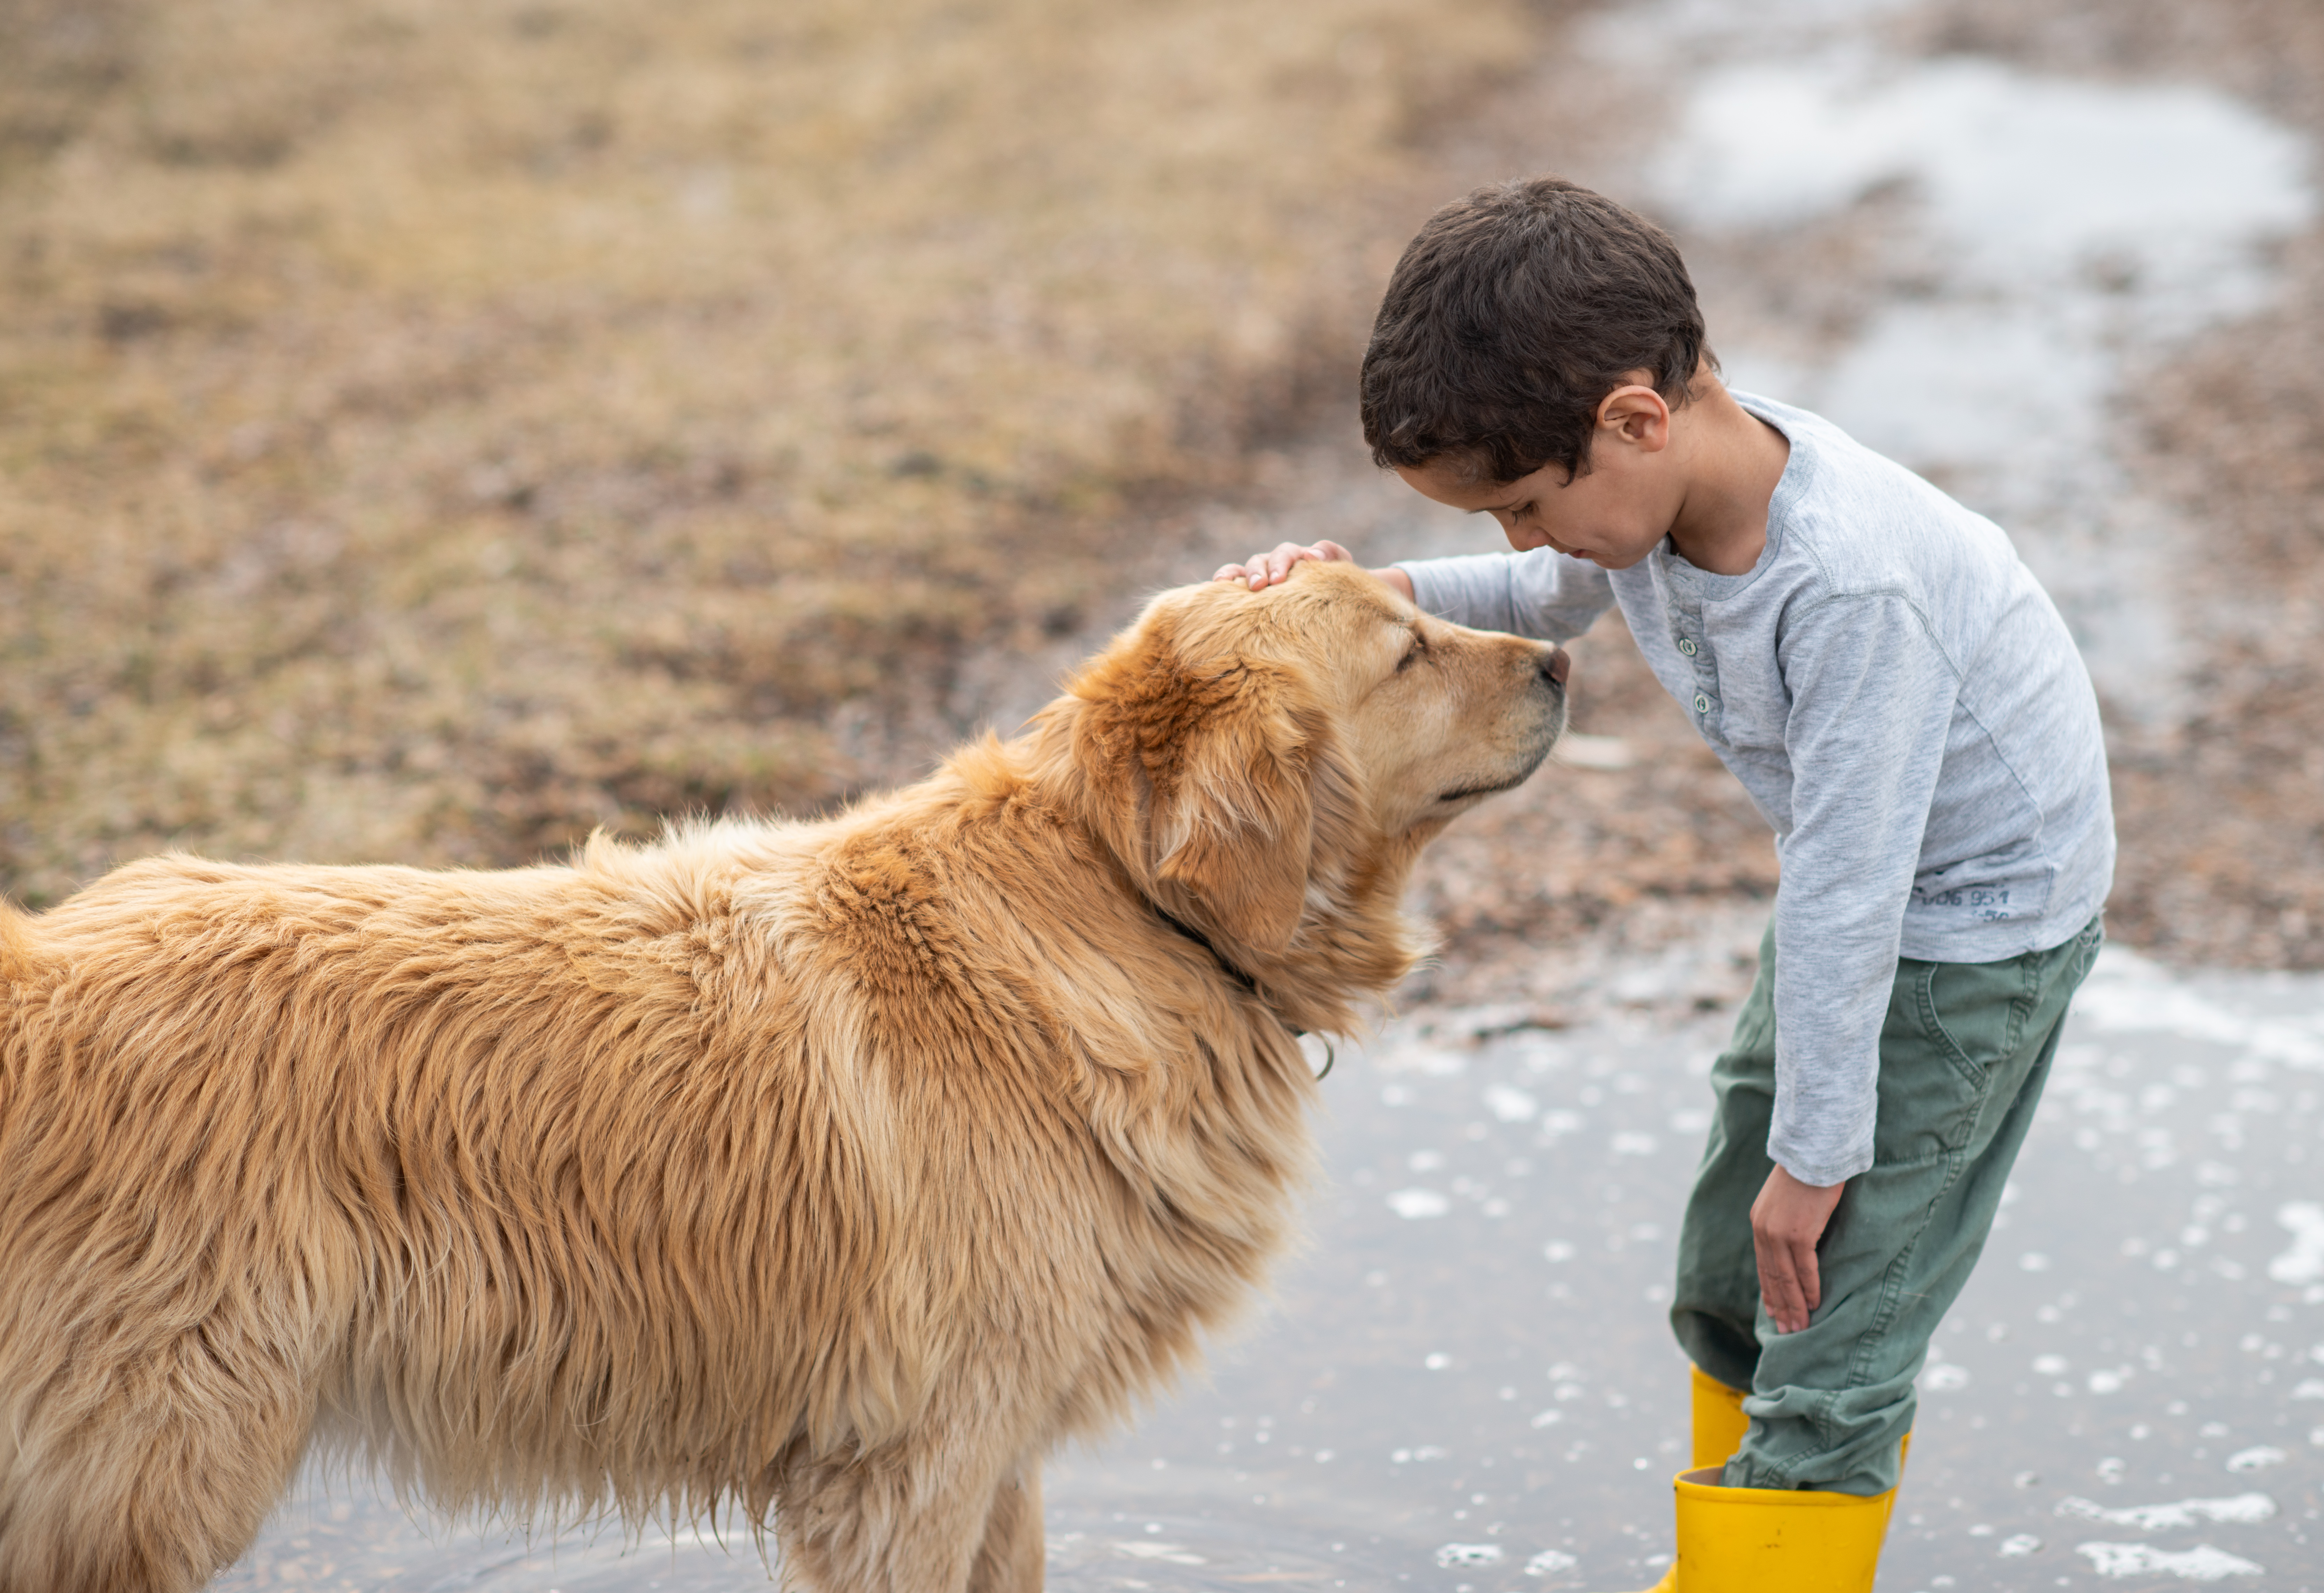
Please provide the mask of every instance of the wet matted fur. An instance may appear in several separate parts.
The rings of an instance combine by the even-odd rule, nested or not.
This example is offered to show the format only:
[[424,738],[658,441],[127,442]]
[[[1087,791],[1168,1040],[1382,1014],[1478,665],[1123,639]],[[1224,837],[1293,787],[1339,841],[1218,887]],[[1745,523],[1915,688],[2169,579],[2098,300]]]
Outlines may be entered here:
[[547,1521],[613,1507],[630,1521],[721,1510],[774,1532],[787,1579],[828,1593],[1017,1592],[1041,1585],[1038,1465],[1056,1443],[1116,1425],[1188,1361],[1280,1250],[1312,1153],[1306,1113],[1316,1088],[1291,1030],[1344,1031],[1422,949],[1397,902],[1417,851],[1456,811],[1530,773],[1563,727],[1553,649],[1428,620],[1358,570],[1316,565],[1263,594],[1225,582],[1165,594],[1014,741],[970,745],[927,781],[818,823],[701,823],[645,847],[594,842],[572,866],[456,874],[397,867],[233,866],[173,855],[124,866],[41,917],[0,912],[0,1593],[182,1593],[244,1549],[314,1444],[366,1451],[427,1502]]

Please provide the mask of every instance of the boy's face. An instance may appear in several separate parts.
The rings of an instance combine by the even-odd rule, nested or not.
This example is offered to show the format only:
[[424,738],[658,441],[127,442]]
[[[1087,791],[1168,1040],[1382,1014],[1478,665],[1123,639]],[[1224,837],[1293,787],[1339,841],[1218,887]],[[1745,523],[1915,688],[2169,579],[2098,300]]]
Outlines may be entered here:
[[1683,500],[1683,487],[1671,467],[1671,411],[1652,387],[1634,385],[1616,390],[1600,405],[1587,472],[1568,479],[1563,468],[1553,463],[1511,484],[1479,481],[1466,476],[1454,460],[1439,458],[1419,467],[1397,467],[1397,475],[1422,495],[1451,507],[1494,515],[1512,548],[1522,551],[1545,546],[1609,570],[1627,569],[1646,557],[1670,531]]

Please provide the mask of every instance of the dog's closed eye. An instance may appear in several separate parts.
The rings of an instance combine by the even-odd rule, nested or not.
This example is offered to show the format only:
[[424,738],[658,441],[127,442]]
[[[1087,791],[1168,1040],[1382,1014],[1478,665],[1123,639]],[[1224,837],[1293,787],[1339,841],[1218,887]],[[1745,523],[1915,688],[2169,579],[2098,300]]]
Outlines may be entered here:
[[1425,640],[1416,631],[1413,634],[1410,645],[1397,663],[1394,673],[1401,673],[1419,660],[1428,651]]

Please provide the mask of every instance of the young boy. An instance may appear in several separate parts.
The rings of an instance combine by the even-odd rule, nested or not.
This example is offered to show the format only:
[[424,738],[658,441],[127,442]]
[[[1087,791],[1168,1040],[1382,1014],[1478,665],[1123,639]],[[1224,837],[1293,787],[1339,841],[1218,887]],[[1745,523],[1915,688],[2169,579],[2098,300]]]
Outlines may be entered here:
[[[1717,378],[1690,277],[1667,236],[1615,204],[1562,181],[1544,179],[1481,190],[1434,215],[1402,255],[1361,369],[1361,421],[1375,458],[1434,501],[1495,517],[1517,553],[1406,561],[1376,573],[1425,609],[1465,625],[1565,641],[1617,602],[1649,664],[1776,830],[1782,877],[1756,984],[1712,1076],[1718,1111],[1682,1227],[1672,1327],[1695,1367],[1695,1469],[1677,1478],[1678,1553],[1664,1588],[1868,1591],[1929,1338],[1978,1255],[2043,1084],[2070,999],[2095,957],[2115,851],[2107,772],[2093,688],[2057,611],[1997,527],[1808,412],[1727,390]],[[1257,588],[1286,579],[1297,561],[1351,557],[1327,542],[1284,546],[1218,573]]]

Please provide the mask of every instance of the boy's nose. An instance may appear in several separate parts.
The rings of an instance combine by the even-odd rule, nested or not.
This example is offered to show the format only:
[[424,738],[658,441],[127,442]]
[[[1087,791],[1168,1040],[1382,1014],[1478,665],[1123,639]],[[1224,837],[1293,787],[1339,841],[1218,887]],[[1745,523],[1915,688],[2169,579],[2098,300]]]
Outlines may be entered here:
[[1569,654],[1562,647],[1553,646],[1539,663],[1540,672],[1559,688],[1564,687],[1570,674],[1571,662]]

